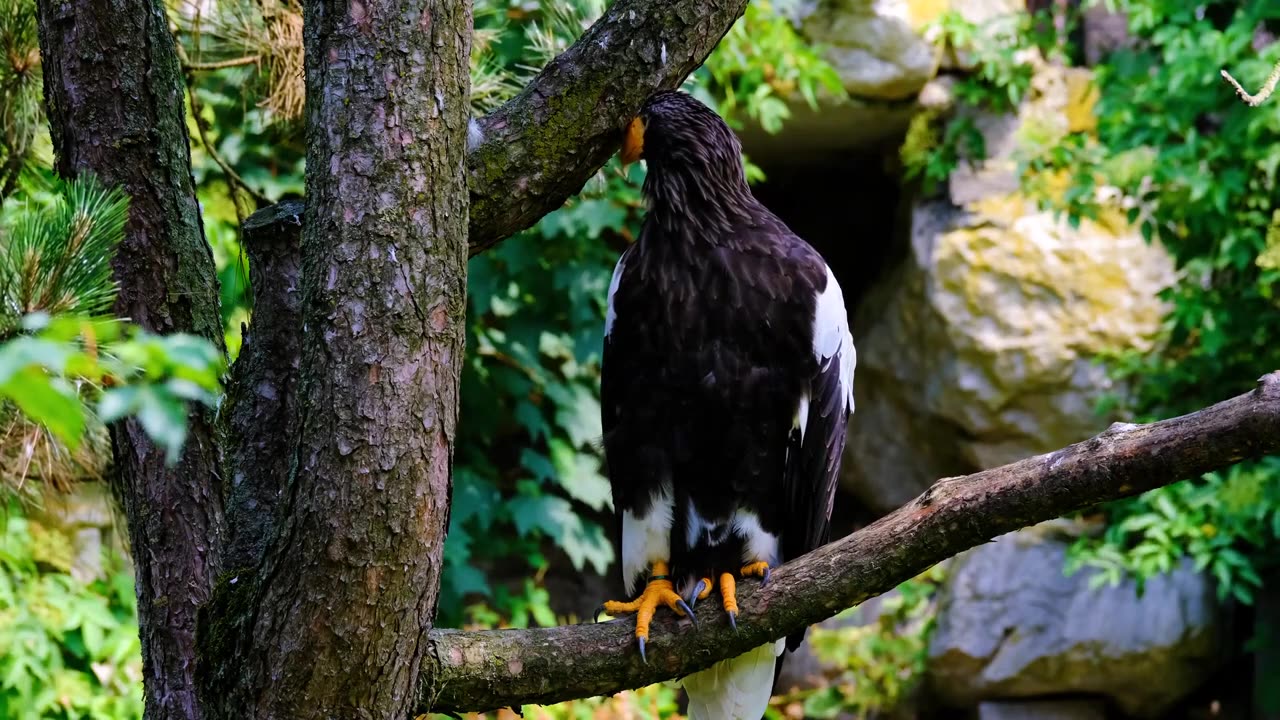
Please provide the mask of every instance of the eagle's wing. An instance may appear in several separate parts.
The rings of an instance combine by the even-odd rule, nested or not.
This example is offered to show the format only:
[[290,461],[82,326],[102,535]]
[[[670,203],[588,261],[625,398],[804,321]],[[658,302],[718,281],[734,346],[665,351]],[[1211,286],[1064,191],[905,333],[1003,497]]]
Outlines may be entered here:
[[[608,290],[601,365],[600,399],[603,440],[606,448],[610,445],[609,439],[617,428],[621,417],[620,396],[625,394],[625,389],[619,385],[626,382],[628,371],[624,366],[629,359],[626,355],[619,353],[618,345],[611,336],[616,317],[615,299],[623,274],[625,264],[633,246],[624,250],[616,264]],[[620,573],[629,593],[633,581],[638,571],[635,566],[638,560],[627,555],[623,545],[624,511],[629,509],[631,493],[623,481],[623,474],[608,466],[611,452],[605,451],[606,474],[610,482],[615,519],[614,528],[614,547],[623,554]]]
[[[853,410],[853,379],[856,356],[841,288],[828,267],[825,286],[818,294],[814,316],[814,352],[818,368],[799,404],[788,444],[785,476],[787,508],[782,536],[782,553],[784,562],[796,558],[827,542],[829,538],[830,519],[841,459],[845,444],[848,419]],[[788,649],[794,650],[803,638],[804,632],[787,637]]]
[[611,357],[613,348],[610,336],[616,317],[614,303],[616,294],[623,275],[624,266],[632,247],[628,247],[620,256],[615,266],[608,290],[603,342],[601,390],[602,430],[606,437],[616,425],[619,417],[619,410],[616,397],[611,394],[611,376],[617,375],[616,360]]

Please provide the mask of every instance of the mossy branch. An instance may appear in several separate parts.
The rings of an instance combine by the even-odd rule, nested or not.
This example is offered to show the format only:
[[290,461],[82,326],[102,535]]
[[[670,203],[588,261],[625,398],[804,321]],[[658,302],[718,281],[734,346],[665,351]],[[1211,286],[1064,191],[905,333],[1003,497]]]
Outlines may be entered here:
[[619,0],[570,47],[544,68],[518,95],[474,123],[469,134],[468,172],[471,198],[469,243],[473,255],[532,225],[577,192],[617,149],[623,127],[653,91],[676,88],[703,62],[746,7],[748,0]]
[[608,694],[685,675],[822,620],[892,588],[938,562],[1009,531],[1280,450],[1280,374],[1265,375],[1253,391],[1188,415],[1145,425],[1117,424],[1098,436],[1063,449],[971,475],[939,480],[921,496],[874,524],[778,568],[765,589],[749,582],[740,590],[738,630],[731,629],[713,602],[698,606],[699,626],[663,612],[651,631],[646,665],[635,650],[632,620],[524,630],[469,631],[433,630],[419,711],[472,711]]

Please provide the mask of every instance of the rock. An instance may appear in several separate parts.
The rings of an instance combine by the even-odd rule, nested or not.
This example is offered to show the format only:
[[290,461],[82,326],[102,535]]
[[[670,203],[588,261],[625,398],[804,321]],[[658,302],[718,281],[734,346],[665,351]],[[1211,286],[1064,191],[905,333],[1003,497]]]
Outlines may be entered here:
[[913,98],[937,72],[941,56],[940,48],[923,35],[924,28],[949,8],[946,0],[819,0],[805,5],[801,10],[800,29],[806,38],[825,47],[827,60],[838,72],[845,88],[853,97],[891,100]]
[[[953,172],[947,198],[918,200],[909,209],[909,229],[897,266],[877,278],[855,311],[853,335],[858,348],[857,410],[851,420],[841,484],[874,512],[889,512],[920,493],[939,477],[963,474],[1051,451],[1098,433],[1116,418],[1095,413],[1095,407],[1108,392],[1122,393],[1094,358],[1105,351],[1152,348],[1167,307],[1156,294],[1174,280],[1174,264],[1161,246],[1148,244],[1124,219],[1122,205],[1112,203],[1097,222],[1085,220],[1075,229],[1019,192],[1014,159],[1031,123],[1039,129],[1032,136],[1055,138],[1068,130],[1069,87],[1089,88],[1087,81],[1051,69],[1037,79],[1037,96],[1015,115],[975,115],[975,121],[994,157],[980,167]],[[1042,182],[1064,186],[1067,178],[1046,176]]]
[[1102,3],[1090,5],[1084,12],[1082,16],[1084,40],[1083,47],[1086,65],[1093,66],[1099,64],[1107,55],[1116,50],[1134,46],[1134,40],[1128,32],[1128,18],[1124,12],[1118,10],[1113,12]]
[[850,99],[837,103],[820,99],[817,113],[801,100],[794,99],[787,104],[791,115],[781,132],[772,135],[753,122],[746,123],[738,133],[747,156],[753,161],[766,166],[809,166],[829,164],[834,157],[877,149],[897,147],[917,109],[916,104],[879,102]]
[[991,195],[1011,193],[1019,189],[1019,160],[1021,156],[1058,143],[1068,132],[1093,132],[1097,123],[1094,111],[1098,96],[1091,70],[1065,67],[1045,62],[1037,52],[1027,52],[1024,60],[1035,68],[1027,97],[1015,112],[997,114],[965,106],[958,111],[971,122],[982,135],[986,156],[981,163],[961,163],[947,180],[952,204],[963,205]]
[[981,26],[998,19],[1025,12],[1026,8],[1025,0],[951,0],[950,8],[970,23]]
[[978,720],[1106,720],[1107,716],[1105,703],[1098,700],[1041,700],[1025,702],[983,702],[978,707]]
[[58,538],[50,537],[48,545],[60,548],[58,561],[51,564],[69,572],[78,582],[87,583],[97,579],[105,579],[104,552],[111,545],[114,520],[110,490],[104,481],[75,482],[66,493],[49,493],[43,506],[29,510],[34,533],[36,526]]
[[957,557],[943,589],[936,631],[929,650],[929,687],[945,704],[965,707],[986,700],[1063,695],[1097,695],[1109,698],[1132,717],[1156,717],[1195,690],[1223,663],[1228,642],[1224,613],[1217,603],[1213,582],[1186,560],[1170,574],[1150,578],[1141,597],[1132,582],[1090,590],[1090,571],[1067,577],[1063,571],[1067,542],[1033,529],[1009,534]]

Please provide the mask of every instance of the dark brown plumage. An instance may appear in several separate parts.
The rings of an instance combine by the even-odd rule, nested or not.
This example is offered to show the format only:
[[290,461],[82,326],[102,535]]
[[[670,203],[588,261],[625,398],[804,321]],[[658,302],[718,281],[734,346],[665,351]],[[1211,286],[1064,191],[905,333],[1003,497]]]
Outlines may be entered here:
[[[687,94],[668,92],[655,95],[642,108],[643,156],[649,169],[643,188],[649,207],[639,239],[620,258],[610,289],[603,364],[602,405],[605,449],[615,508],[620,516],[623,573],[629,592],[645,579],[655,562],[669,563],[673,585],[689,597],[700,581],[738,572],[744,564],[760,561],[776,566],[825,542],[848,414],[852,409],[853,349],[839,287],[820,255],[752,196],[743,172],[739,140],[714,112]],[[787,642],[794,649],[804,633]]]

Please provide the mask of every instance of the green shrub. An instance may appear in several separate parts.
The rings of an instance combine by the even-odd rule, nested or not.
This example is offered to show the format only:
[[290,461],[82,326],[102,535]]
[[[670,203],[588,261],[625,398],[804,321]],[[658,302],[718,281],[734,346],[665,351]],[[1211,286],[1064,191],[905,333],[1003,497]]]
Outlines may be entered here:
[[110,579],[85,585],[70,576],[69,539],[58,531],[46,529],[25,517],[17,505],[10,505],[0,524],[0,716],[14,720],[133,720],[142,716],[142,672],[132,573],[116,557],[110,565]]

